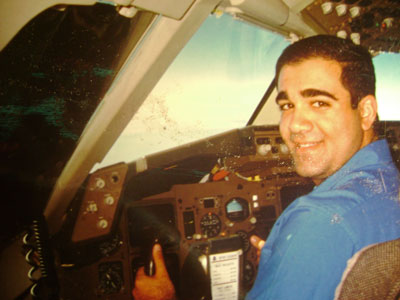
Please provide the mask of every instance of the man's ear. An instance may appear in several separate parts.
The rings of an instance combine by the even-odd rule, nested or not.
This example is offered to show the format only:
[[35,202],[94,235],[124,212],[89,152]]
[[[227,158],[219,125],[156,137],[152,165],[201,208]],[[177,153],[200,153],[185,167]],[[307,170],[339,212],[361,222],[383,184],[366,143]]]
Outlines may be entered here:
[[368,95],[364,97],[363,97],[359,103],[358,106],[359,111],[361,119],[361,123],[362,129],[366,131],[367,130],[371,129],[374,122],[377,116],[377,103],[376,98],[372,95]]

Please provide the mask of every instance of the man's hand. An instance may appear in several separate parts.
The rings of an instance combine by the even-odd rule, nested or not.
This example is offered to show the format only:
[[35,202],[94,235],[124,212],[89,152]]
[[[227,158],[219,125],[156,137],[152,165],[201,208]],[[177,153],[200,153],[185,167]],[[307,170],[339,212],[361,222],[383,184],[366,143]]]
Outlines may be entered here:
[[251,244],[257,249],[257,264],[259,263],[261,252],[261,250],[265,243],[266,242],[257,236],[256,235],[252,235],[250,239]]
[[153,276],[148,276],[145,274],[144,267],[142,267],[136,272],[135,286],[132,292],[135,300],[172,300],[176,299],[174,286],[170,278],[166,268],[163,256],[161,247],[159,244],[155,244],[152,250],[152,253],[155,266],[155,272]]

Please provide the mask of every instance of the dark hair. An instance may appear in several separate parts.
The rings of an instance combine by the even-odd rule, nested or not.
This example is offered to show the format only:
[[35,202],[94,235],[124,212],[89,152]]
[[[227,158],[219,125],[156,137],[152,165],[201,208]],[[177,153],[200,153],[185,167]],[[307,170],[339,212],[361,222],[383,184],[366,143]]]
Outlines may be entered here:
[[284,65],[299,63],[307,59],[319,57],[329,60],[337,61],[342,67],[341,81],[344,87],[350,92],[351,98],[351,106],[355,109],[362,98],[368,95],[375,95],[375,74],[371,56],[367,49],[361,46],[354,44],[351,40],[339,38],[335,36],[327,35],[318,35],[303,39],[287,47],[283,52],[279,58],[276,65],[276,80],[281,70]]

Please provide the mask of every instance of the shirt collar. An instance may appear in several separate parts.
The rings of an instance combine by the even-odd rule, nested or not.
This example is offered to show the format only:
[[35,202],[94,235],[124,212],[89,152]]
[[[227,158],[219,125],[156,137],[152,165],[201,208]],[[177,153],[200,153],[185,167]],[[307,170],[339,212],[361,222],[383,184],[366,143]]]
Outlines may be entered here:
[[380,164],[386,164],[391,162],[392,160],[391,154],[386,140],[382,139],[369,144],[361,149],[353,155],[351,159],[336,172],[315,188],[319,190],[325,190],[329,189],[342,178],[348,174],[356,171],[365,169],[369,166]]

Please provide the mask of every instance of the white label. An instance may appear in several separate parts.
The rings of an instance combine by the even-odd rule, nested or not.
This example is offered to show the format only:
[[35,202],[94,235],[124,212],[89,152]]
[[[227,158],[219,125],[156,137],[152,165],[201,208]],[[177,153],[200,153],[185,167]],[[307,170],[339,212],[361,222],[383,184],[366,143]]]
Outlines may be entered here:
[[238,299],[239,295],[239,275],[240,267],[239,269],[240,255],[242,254],[242,250],[235,251],[217,254],[213,254],[209,256],[210,262],[211,287],[212,297],[213,300],[231,300]]

